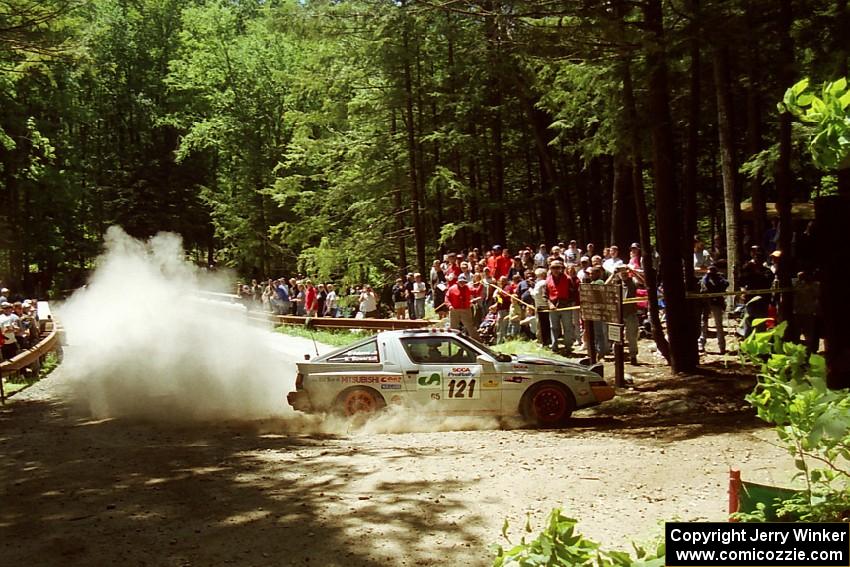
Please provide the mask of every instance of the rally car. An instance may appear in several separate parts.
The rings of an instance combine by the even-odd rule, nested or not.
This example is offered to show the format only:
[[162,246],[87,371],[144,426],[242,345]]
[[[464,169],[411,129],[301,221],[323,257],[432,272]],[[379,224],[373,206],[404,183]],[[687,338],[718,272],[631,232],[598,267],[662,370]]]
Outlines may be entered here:
[[602,364],[590,366],[529,356],[496,353],[473,339],[453,331],[431,329],[382,332],[311,360],[299,363],[295,391],[288,394],[288,402],[295,410],[311,412],[336,411],[346,415],[377,412],[390,403],[448,414],[473,414],[503,416],[522,415],[528,422],[542,426],[560,425],[577,409],[595,405],[614,397],[614,390],[603,378]]

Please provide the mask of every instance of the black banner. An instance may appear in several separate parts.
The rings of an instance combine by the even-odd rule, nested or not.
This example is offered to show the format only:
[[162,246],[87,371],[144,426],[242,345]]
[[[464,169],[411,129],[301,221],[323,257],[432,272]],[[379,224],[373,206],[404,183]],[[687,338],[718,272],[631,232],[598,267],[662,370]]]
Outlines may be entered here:
[[757,567],[799,566],[804,567],[850,567],[850,531],[847,523],[737,523],[715,522],[701,523],[669,522],[665,528],[666,550],[666,565],[670,567],[700,567],[704,566]]

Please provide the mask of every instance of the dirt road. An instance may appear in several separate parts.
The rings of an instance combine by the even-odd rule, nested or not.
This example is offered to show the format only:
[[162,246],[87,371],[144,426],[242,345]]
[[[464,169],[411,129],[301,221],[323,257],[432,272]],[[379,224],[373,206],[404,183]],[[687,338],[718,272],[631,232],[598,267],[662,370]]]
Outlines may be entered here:
[[[668,381],[661,386],[637,376],[637,389],[603,412],[577,414],[569,429],[554,431],[500,429],[383,434],[356,432],[332,434],[298,433],[293,421],[180,425],[118,420],[93,420],[61,399],[62,368],[0,411],[0,563],[7,565],[204,565],[488,565],[491,561],[490,543],[500,542],[501,523],[508,518],[517,540],[528,513],[537,528],[553,506],[578,519],[585,534],[608,545],[627,549],[630,538],[640,540],[662,532],[657,523],[665,519],[725,520],[727,470],[739,466],[749,480],[784,484],[793,465],[783,451],[764,441],[775,438],[752,417],[740,400],[739,378],[719,371],[706,382]],[[696,400],[696,406],[677,406],[680,399]]]

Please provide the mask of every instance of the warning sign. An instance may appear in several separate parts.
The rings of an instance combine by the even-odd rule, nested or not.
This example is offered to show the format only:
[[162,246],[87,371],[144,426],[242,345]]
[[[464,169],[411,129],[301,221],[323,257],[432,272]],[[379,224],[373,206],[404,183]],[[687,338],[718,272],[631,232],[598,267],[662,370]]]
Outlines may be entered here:
[[581,284],[580,289],[581,317],[586,320],[599,321],[611,323],[618,323],[622,287],[617,284]]

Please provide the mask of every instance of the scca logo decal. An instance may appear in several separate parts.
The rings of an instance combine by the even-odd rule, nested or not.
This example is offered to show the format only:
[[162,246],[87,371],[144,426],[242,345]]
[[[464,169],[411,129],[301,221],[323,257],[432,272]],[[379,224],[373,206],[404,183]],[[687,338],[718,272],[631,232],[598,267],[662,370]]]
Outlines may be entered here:
[[419,386],[425,387],[434,386],[439,386],[441,382],[441,377],[439,373],[434,373],[429,376],[418,376],[418,382]]

